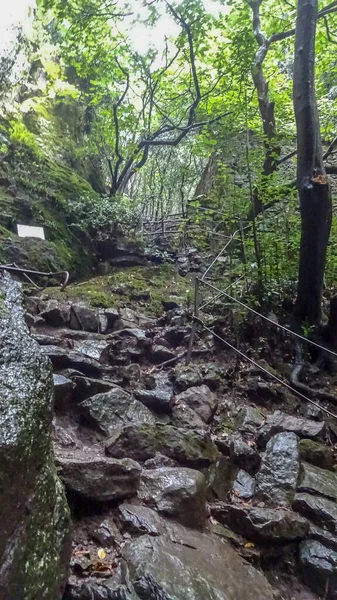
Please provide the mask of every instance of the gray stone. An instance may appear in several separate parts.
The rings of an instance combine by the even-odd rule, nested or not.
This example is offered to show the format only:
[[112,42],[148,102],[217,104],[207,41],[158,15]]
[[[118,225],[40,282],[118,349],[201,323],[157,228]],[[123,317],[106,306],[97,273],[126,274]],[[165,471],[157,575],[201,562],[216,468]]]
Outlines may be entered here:
[[258,440],[260,445],[264,446],[272,436],[280,432],[292,432],[301,438],[320,439],[324,437],[325,429],[325,423],[308,419],[301,417],[297,417],[278,411],[277,411],[271,415],[267,415],[266,424],[261,428]]
[[182,465],[193,468],[201,468],[206,467],[215,462],[218,456],[218,452],[216,446],[210,441],[209,436],[204,432],[197,431],[186,429],[180,429],[169,425],[151,424],[144,423],[139,425],[133,425],[127,426],[120,430],[116,430],[115,434],[110,437],[106,444],[105,450],[108,455],[118,458],[129,457],[139,461],[143,462],[154,457],[158,452],[176,461]]
[[325,598],[336,599],[337,573],[337,552],[325,546],[319,542],[314,540],[306,540],[301,543],[299,556],[301,569],[303,578],[306,584],[310,586],[315,592]]
[[191,387],[179,394],[176,398],[177,401],[186,404],[196,412],[205,423],[209,423],[212,419],[217,408],[218,404],[216,397],[206,385],[202,385],[197,387]]
[[183,524],[190,527],[202,528],[206,519],[206,480],[202,473],[193,469],[164,467],[159,469],[153,470],[143,471],[138,496],[144,503],[160,512],[177,520]]
[[274,600],[273,591],[263,574],[238,556],[232,548],[217,537],[190,530],[180,525],[171,527],[167,535],[156,537],[145,535],[131,541],[121,551],[129,567],[131,581],[139,597],[144,599],[181,600]]
[[151,359],[153,363],[158,364],[176,358],[176,354],[172,351],[164,346],[155,344],[151,349],[150,358]]
[[150,424],[154,425],[155,420],[149,409],[120,387],[116,386],[108,392],[93,396],[81,402],[78,406],[82,419],[89,425],[105,435],[110,435],[117,429],[121,429],[124,425],[135,424]]
[[277,434],[271,438],[267,445],[265,453],[262,459],[261,466],[256,478],[256,495],[264,500],[269,504],[279,506],[291,504],[294,496],[299,477],[299,455],[297,446],[298,438],[293,432],[283,432]]
[[170,414],[172,412],[173,400],[173,395],[171,390],[159,390],[155,389],[153,390],[136,390],[134,393],[136,399],[149,408],[156,412],[162,412]]
[[230,459],[220,454],[219,455],[215,463],[207,470],[208,486],[208,493],[209,499],[214,499],[214,495],[219,500],[228,500],[228,495],[231,489],[233,477],[233,468]]
[[243,470],[240,470],[237,475],[235,481],[234,481],[232,490],[235,495],[242,499],[249,499],[253,497],[255,490],[255,480],[250,474]]
[[337,474],[306,463],[302,463],[302,469],[300,483],[298,487],[298,491],[308,492],[312,494],[318,494],[337,501]]
[[105,457],[86,455],[82,455],[73,451],[68,453],[62,452],[57,452],[56,459],[60,476],[68,490],[74,492],[84,498],[91,500],[103,502],[131,497],[135,495],[139,487],[141,468],[139,464],[132,460],[127,458],[121,460]]
[[201,375],[195,367],[178,365],[174,371],[175,385],[174,383],[175,391],[179,393],[189,388],[194,386],[201,385],[203,382]]
[[250,433],[255,434],[260,427],[264,424],[265,420],[264,416],[256,409],[250,406],[243,406],[239,411],[236,418],[235,423],[235,429],[237,429],[243,433]]
[[75,373],[71,377],[76,387],[73,395],[76,403],[78,403],[90,397],[94,396],[98,394],[107,392],[115,388],[115,384],[105,380],[85,377]]
[[247,471],[254,474],[259,467],[261,460],[260,456],[253,444],[251,445],[244,440],[242,436],[238,433],[234,433],[229,439],[230,449],[230,456],[232,461],[234,465]]
[[241,505],[232,505],[219,502],[211,506],[212,515],[221,523],[229,527],[239,534],[244,536],[250,540],[261,542],[278,542],[291,541],[305,538],[309,529],[309,523],[307,519],[296,513],[288,510],[272,508],[249,507]]
[[322,443],[314,441],[310,439],[301,439],[299,442],[299,450],[301,459],[304,461],[324,469],[333,470],[334,464],[334,456],[333,449],[329,447]]
[[70,517],[62,485],[57,476],[53,460],[51,433],[53,393],[53,382],[50,364],[42,354],[38,344],[30,337],[24,318],[20,288],[8,275],[2,274],[0,284],[0,439],[0,596],[4,600],[43,598],[47,600],[58,600],[62,597],[70,554]]
[[113,330],[114,326],[114,325],[119,318],[120,318],[120,314],[118,310],[114,308],[108,308],[104,310],[104,314],[107,319],[107,330]]
[[42,346],[41,350],[49,357],[53,365],[56,370],[68,369],[74,369],[79,371],[85,375],[95,378],[100,378],[102,375],[102,365],[96,360],[77,353],[73,351],[64,349],[57,346],[49,346]]
[[171,420],[172,424],[178,427],[183,427],[195,429],[205,429],[205,423],[195,411],[184,403],[180,401],[176,401],[173,407],[172,411]]
[[294,499],[293,506],[294,510],[302,514],[318,525],[323,526],[330,531],[337,533],[337,504],[331,500],[326,498],[305,493],[297,493]]
[[308,538],[318,541],[327,547],[337,551],[337,538],[336,534],[331,533],[328,531],[311,523],[308,534]]
[[97,315],[97,311],[92,310],[84,305],[78,304],[71,304],[70,321],[70,328],[76,330],[81,330],[89,332],[99,332],[99,320]]
[[124,530],[134,535],[140,535],[147,534],[153,536],[157,536],[164,532],[163,521],[156,511],[144,506],[135,505],[124,503],[118,507],[118,515]]
[[116,525],[114,521],[110,517],[101,522],[98,526],[93,529],[91,533],[91,537],[98,542],[101,546],[106,547],[112,547],[115,543],[119,544],[123,541],[123,537]]
[[64,327],[69,325],[70,319],[70,306],[66,304],[58,302],[57,300],[49,300],[44,310],[40,314],[47,324],[54,327]]
[[58,374],[54,374],[53,377],[54,388],[55,402],[55,409],[64,409],[71,403],[73,392],[75,386],[72,380]]

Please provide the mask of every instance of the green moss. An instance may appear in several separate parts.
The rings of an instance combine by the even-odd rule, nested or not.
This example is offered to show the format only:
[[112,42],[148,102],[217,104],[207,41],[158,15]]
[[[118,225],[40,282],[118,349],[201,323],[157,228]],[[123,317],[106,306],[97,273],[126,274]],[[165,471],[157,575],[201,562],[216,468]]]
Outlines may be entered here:
[[333,466],[334,462],[333,453],[332,449],[321,443],[314,441],[310,439],[301,439],[299,443],[299,452],[302,459],[303,460],[312,464],[319,467],[330,470],[333,470]]
[[[64,292],[60,292],[58,288],[51,288],[46,292],[52,297],[61,297],[71,300],[81,300],[95,307],[131,307],[150,316],[160,316],[163,312],[163,302],[174,295],[185,307],[186,303],[186,291],[189,284],[186,279],[179,276],[172,265],[161,265],[152,267],[142,266],[124,269],[116,269],[112,274],[94,278],[87,282],[68,286]],[[150,292],[150,299],[136,300],[135,297],[143,293]]]

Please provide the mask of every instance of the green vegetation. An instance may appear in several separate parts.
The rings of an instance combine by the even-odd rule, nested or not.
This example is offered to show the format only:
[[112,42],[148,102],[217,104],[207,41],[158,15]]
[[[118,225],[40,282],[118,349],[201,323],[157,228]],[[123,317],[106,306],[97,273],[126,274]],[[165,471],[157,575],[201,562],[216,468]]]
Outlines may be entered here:
[[47,293],[52,297],[74,300],[82,300],[92,307],[104,308],[113,307],[117,308],[128,307],[133,307],[140,311],[144,310],[147,315],[160,316],[163,312],[163,303],[172,297],[186,306],[188,302],[188,296],[191,283],[185,278],[179,276],[173,265],[163,265],[150,267],[135,267],[124,269],[115,269],[111,275],[96,277],[87,282],[71,285],[62,292],[57,288],[48,288]]

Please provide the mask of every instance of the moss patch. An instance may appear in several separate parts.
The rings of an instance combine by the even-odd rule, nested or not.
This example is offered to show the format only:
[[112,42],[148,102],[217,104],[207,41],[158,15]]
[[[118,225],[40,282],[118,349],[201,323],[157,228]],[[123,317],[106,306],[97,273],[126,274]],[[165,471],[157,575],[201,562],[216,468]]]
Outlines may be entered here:
[[119,308],[130,307],[150,315],[159,316],[163,313],[163,303],[174,296],[182,305],[187,307],[190,283],[187,279],[180,277],[173,265],[162,265],[160,266],[141,266],[123,269],[116,269],[112,274],[94,278],[87,282],[68,286],[63,293],[57,288],[48,288],[47,293],[49,297],[62,298],[68,300],[81,300],[93,307],[100,307],[104,308],[113,307]]

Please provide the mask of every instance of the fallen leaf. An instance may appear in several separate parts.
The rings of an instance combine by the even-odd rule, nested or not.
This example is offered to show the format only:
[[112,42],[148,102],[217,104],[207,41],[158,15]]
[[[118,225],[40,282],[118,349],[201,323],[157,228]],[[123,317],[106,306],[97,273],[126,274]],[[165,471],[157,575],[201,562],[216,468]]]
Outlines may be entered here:
[[251,548],[255,547],[255,544],[251,542],[246,542],[248,543],[244,544],[244,548],[248,549]]
[[103,560],[106,556],[106,554],[103,548],[99,548],[97,552],[97,555],[99,559]]

